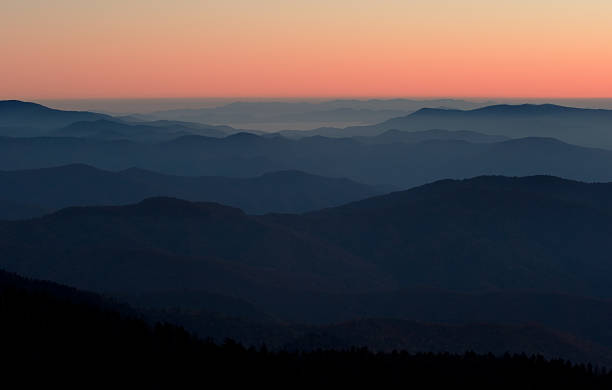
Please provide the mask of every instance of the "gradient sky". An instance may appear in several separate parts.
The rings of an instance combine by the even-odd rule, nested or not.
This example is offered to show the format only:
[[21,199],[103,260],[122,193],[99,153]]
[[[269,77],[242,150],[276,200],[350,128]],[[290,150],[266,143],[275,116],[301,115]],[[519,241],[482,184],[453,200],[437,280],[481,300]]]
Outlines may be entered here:
[[100,98],[127,97],[239,97],[258,96],[290,97],[387,96],[612,97],[612,0],[606,0],[421,0],[85,0],[2,0],[0,6],[0,99]]

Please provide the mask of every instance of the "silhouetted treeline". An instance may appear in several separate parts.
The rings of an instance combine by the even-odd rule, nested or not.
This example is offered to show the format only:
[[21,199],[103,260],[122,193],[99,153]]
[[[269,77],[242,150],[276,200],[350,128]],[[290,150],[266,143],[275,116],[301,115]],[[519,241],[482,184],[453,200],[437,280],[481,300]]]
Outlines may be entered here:
[[247,349],[229,339],[221,345],[197,339],[181,328],[167,324],[150,325],[125,308],[96,295],[50,283],[27,280],[0,272],[0,343],[4,360],[2,377],[7,381],[18,380],[21,388],[37,385],[89,388],[103,387],[124,388],[168,388],[226,386],[242,384],[293,387],[327,385],[366,385],[377,386],[395,384],[405,387],[442,386],[481,388],[609,388],[612,384],[612,375],[603,369],[556,360],[550,361],[537,356],[511,355],[500,357],[473,354],[411,354],[404,352],[374,353],[364,349],[350,349],[339,351],[318,350],[307,352],[268,351],[265,347]]

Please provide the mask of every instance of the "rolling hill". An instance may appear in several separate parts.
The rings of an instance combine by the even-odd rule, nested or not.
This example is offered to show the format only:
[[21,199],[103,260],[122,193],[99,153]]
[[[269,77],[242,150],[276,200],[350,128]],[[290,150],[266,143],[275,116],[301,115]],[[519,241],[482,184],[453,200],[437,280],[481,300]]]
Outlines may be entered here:
[[388,187],[377,187],[365,185],[345,179],[328,178],[312,175],[297,171],[284,171],[268,173],[254,178],[205,177],[186,177],[166,175],[134,168],[116,172],[100,170],[89,166],[79,164],[51,168],[15,171],[0,171],[0,186],[3,190],[3,197],[14,202],[29,203],[42,206],[38,213],[33,212],[22,214],[27,217],[42,215],[46,211],[72,206],[105,205],[115,205],[133,203],[149,197],[160,196],[175,197],[188,200],[216,202],[240,208],[249,213],[284,212],[301,212],[335,206],[387,192]]
[[254,296],[262,292],[257,288],[281,288],[298,291],[365,291],[380,288],[390,283],[389,278],[367,262],[326,243],[259,218],[244,214],[241,210],[212,203],[195,203],[169,198],[151,198],[134,205],[117,206],[69,208],[33,221],[0,222],[0,243],[3,253],[1,266],[24,275],[42,278],[96,291],[119,292],[141,292],[178,289],[197,289],[205,286],[209,292],[240,296]]
[[[524,178],[482,177],[466,180],[448,180],[305,214],[248,215],[236,209],[209,203],[195,203],[167,198],[152,198],[134,205],[70,208],[30,221],[0,222],[1,267],[27,276],[48,279],[90,290],[125,297],[131,302],[168,313],[158,318],[171,320],[195,332],[244,337],[244,341],[269,339],[288,347],[368,345],[387,350],[398,348],[459,351],[470,346],[479,351],[500,351],[514,345],[523,350],[554,355],[560,351],[576,359],[590,352],[602,358],[612,346],[612,336],[607,325],[612,317],[612,265],[609,260],[612,219],[612,185],[582,183],[538,175]],[[342,322],[339,326],[307,325],[287,328],[284,322]],[[223,305],[247,322],[224,318]],[[400,319],[358,322],[352,319],[374,317]],[[388,339],[377,339],[377,330],[391,329]],[[442,348],[431,340],[448,340]],[[439,324],[422,328],[423,323]]]
[[563,180],[554,177],[538,176],[525,178],[483,177],[459,181],[445,180],[406,191],[393,193],[298,217],[280,215],[279,222],[318,236],[370,261],[395,276],[401,286],[426,286],[473,291],[495,288],[530,289],[612,297],[612,291],[606,278],[612,269],[606,237],[612,230],[611,184],[587,184]]
[[299,215],[291,214],[246,215],[239,210],[209,203],[193,203],[166,198],[154,198],[131,206],[70,208],[40,219],[0,223],[0,248],[5,254],[2,266],[13,271],[97,290],[201,289],[248,299],[255,305],[281,299],[268,288],[290,288],[296,291],[331,292],[383,291],[422,286],[462,291],[480,292],[492,290],[527,290],[611,298],[612,290],[609,235],[612,228],[611,184],[588,184],[540,176],[524,178],[482,177],[460,181],[446,180],[409,190],[367,199],[342,206]]

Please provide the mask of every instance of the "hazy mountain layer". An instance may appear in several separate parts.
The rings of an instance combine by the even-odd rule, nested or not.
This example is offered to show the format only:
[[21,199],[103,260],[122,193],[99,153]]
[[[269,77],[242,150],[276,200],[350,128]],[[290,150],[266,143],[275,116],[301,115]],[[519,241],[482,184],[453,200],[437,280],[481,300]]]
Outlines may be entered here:
[[612,110],[573,108],[547,104],[539,105],[526,104],[522,105],[501,105],[489,106],[466,111],[430,108],[425,108],[406,116],[394,118],[375,125],[349,127],[342,129],[333,128],[312,130],[307,132],[290,134],[305,136],[320,135],[333,137],[374,136],[391,129],[413,131],[421,131],[431,129],[468,130],[516,138],[521,137],[553,137],[563,141],[582,146],[612,148]]
[[[38,213],[33,210],[28,213],[15,213],[9,220],[22,215],[26,217],[39,216],[46,211],[72,206],[103,205],[113,205],[133,203],[149,197],[158,196],[170,196],[188,200],[217,202],[240,208],[249,213],[284,212],[301,212],[335,206],[386,192],[386,188],[363,185],[349,180],[328,178],[306,174],[298,171],[286,171],[270,173],[254,178],[200,177],[185,177],[166,175],[134,168],[117,172],[106,171],[83,165],[68,165],[63,167],[17,171],[0,171],[0,187],[4,189],[3,197],[14,202],[34,204],[40,206]],[[0,212],[0,220],[4,214]]]
[[255,102],[236,102],[212,108],[168,110],[139,115],[140,118],[149,120],[158,119],[185,120],[194,122],[222,124],[272,131],[284,129],[305,129],[322,126],[341,126],[348,123],[357,124],[367,124],[378,123],[391,118],[408,114],[425,107],[466,109],[480,107],[485,104],[453,99],[415,100],[407,99],[398,99],[380,100],[338,100],[318,102],[291,102],[287,101]]
[[466,178],[480,175],[495,174],[520,176],[544,174],[585,181],[612,181],[612,151],[579,147],[548,138],[528,138],[489,143],[475,143],[451,140],[435,140],[413,143],[398,142],[394,143],[361,142],[356,139],[342,139],[315,137],[293,140],[282,137],[264,137],[251,134],[241,133],[222,138],[187,136],[163,143],[145,144],[126,141],[109,141],[75,138],[0,138],[0,169],[7,170],[39,168],[78,163],[82,163],[110,170],[122,170],[135,167],[176,175],[248,177],[258,176],[271,171],[298,170],[327,177],[345,177],[359,182],[371,184],[388,184],[405,188],[445,178]]
[[0,136],[21,137],[68,137],[87,138],[105,140],[129,140],[143,142],[158,142],[170,140],[185,135],[199,135],[213,137],[221,137],[240,131],[227,126],[216,126],[180,121],[157,120],[149,122],[125,117],[112,117],[108,115],[88,112],[55,110],[38,104],[19,101],[0,101]]
[[[56,110],[37,104],[12,100],[6,101],[0,101],[0,129],[2,129],[2,135],[7,135],[4,130],[14,129],[26,131],[33,129],[41,129],[45,130],[49,129],[62,127],[78,121],[84,121],[107,120],[112,117],[102,114],[83,111],[68,111]],[[10,134],[14,136],[18,136],[18,134]]]
[[168,141],[182,136],[195,134],[204,136],[215,137],[222,137],[228,134],[224,131],[215,127],[195,126],[185,123],[186,124],[168,122],[164,123],[157,122],[152,124],[147,123],[139,124],[127,124],[115,121],[104,120],[89,122],[76,122],[64,127],[53,130],[48,135],[53,136],[68,137],[91,138],[105,140],[119,140],[124,139],[136,141],[153,142]]

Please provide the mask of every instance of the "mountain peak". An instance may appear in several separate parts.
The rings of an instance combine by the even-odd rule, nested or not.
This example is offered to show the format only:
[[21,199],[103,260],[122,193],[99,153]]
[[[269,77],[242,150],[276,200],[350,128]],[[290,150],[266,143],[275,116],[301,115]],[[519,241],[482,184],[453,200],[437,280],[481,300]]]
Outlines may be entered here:
[[39,103],[28,102],[17,100],[4,100],[0,102],[0,110],[17,110],[15,109],[24,110],[24,109],[31,110],[52,110],[51,108],[38,104]]
[[466,112],[463,110],[454,109],[438,108],[433,108],[425,107],[427,108],[422,108],[418,110],[413,113],[406,116],[406,117],[410,116],[429,115],[440,113],[453,113]]
[[54,109],[35,103],[16,100],[7,100],[5,101],[0,101],[0,111],[2,115],[0,118],[0,126],[11,127],[28,127],[42,129],[47,129],[63,127],[78,121],[91,121],[97,119],[112,118],[108,115],[84,111],[67,111]]
[[522,104],[518,105],[502,104],[497,105],[493,105],[475,109],[470,111],[475,112],[500,113],[512,113],[535,114],[557,113],[564,112],[574,112],[584,110],[579,108],[568,107],[552,104]]
[[545,114],[570,112],[593,111],[590,109],[586,109],[570,107],[552,104],[520,104],[516,105],[508,104],[496,104],[469,110],[465,110],[438,108],[423,108],[407,116],[433,115],[438,114],[452,114],[456,113],[461,114],[474,114],[478,113],[497,114]]

